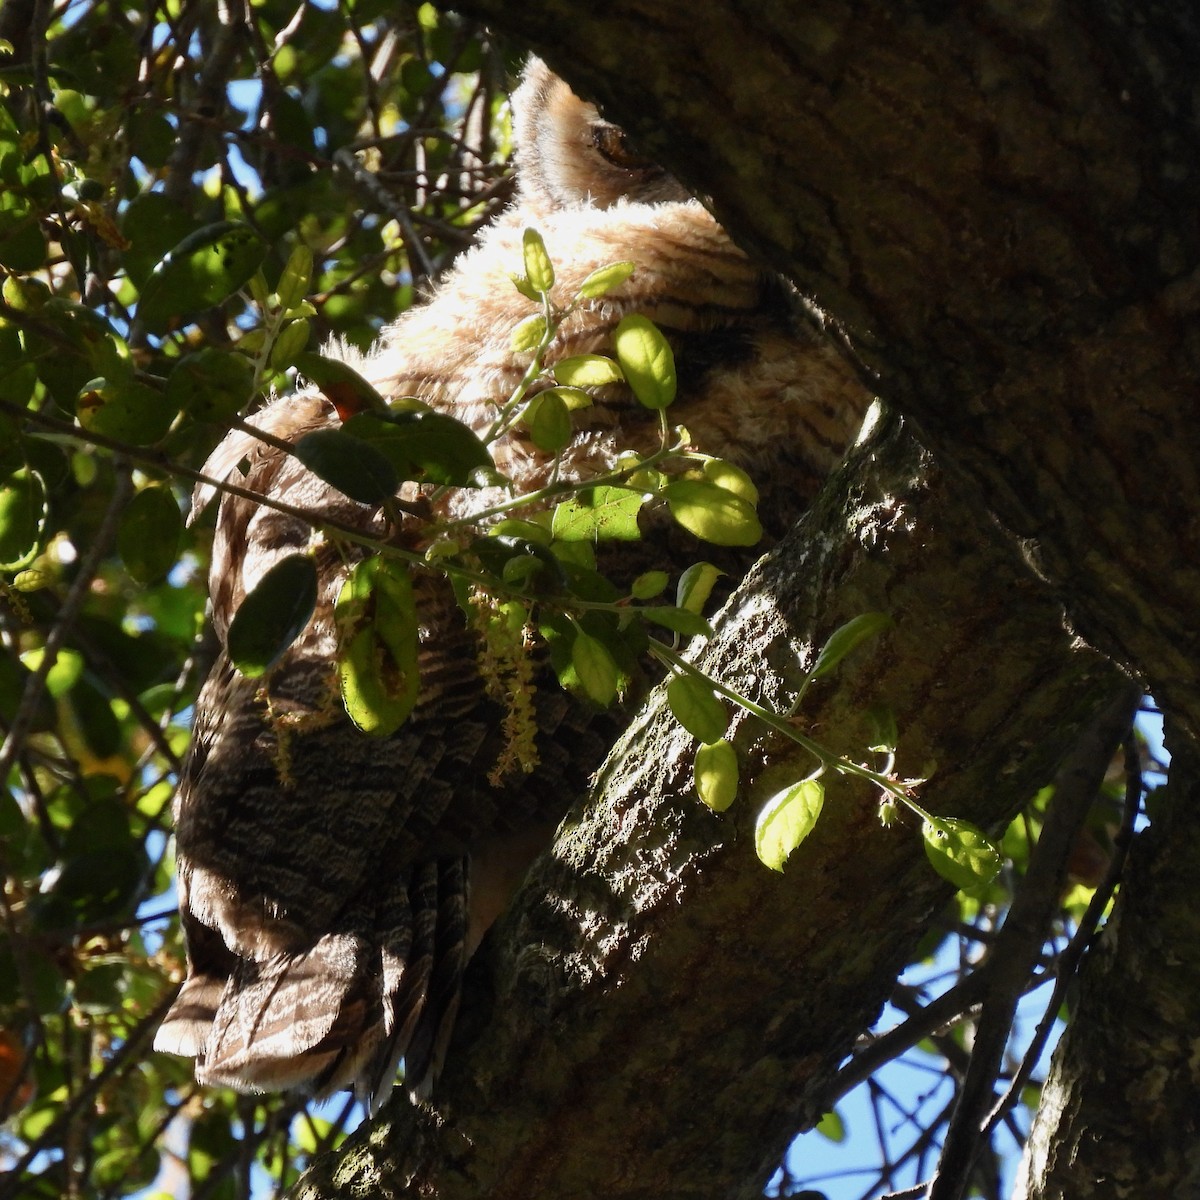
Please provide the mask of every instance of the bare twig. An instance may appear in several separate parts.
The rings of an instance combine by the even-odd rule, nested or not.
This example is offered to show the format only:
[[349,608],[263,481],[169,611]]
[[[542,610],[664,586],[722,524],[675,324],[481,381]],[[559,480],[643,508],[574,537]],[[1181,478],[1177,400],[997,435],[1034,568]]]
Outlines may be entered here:
[[1104,877],[1096,889],[1074,936],[1059,958],[1057,977],[1045,1010],[1023,1059],[1008,1088],[988,1117],[985,1129],[987,1137],[1020,1095],[1044,1049],[1069,987],[1076,975],[1083,955],[1093,940],[1102,917],[1121,879],[1140,807],[1143,789],[1138,746],[1131,732],[1124,742],[1126,785],[1122,825],[1114,841],[1113,854]]
[[959,1200],[966,1192],[975,1160],[986,1139],[981,1135],[995,1123],[987,1114],[994,1104],[994,1091],[1017,1006],[1041,952],[1047,929],[1057,909],[1071,846],[1099,788],[1114,750],[1128,731],[1142,694],[1133,684],[1118,695],[1073,751],[1056,779],[1055,792],[1025,876],[989,956],[986,971],[987,987],[970,1062],[945,1138],[939,1163],[928,1192],[929,1200]]
[[[48,674],[77,618],[94,579],[115,538],[118,522],[133,489],[132,480],[127,470],[119,470],[107,508],[93,539],[80,559],[78,570],[67,591],[57,617],[45,640],[40,663],[27,682],[19,704],[0,752],[0,780],[6,778],[29,732],[45,687]],[[34,416],[25,410],[18,410],[22,416]]]

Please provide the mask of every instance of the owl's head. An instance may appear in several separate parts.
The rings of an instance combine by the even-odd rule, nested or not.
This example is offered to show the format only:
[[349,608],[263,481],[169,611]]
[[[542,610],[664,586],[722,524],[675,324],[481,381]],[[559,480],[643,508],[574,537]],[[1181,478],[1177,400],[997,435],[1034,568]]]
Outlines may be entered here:
[[602,118],[595,105],[581,99],[538,58],[530,58],[513,99],[514,124],[520,197],[523,208],[542,214],[582,205],[605,209],[623,199],[649,203],[685,200],[690,195],[669,173],[655,163],[639,156],[629,145],[623,129]]

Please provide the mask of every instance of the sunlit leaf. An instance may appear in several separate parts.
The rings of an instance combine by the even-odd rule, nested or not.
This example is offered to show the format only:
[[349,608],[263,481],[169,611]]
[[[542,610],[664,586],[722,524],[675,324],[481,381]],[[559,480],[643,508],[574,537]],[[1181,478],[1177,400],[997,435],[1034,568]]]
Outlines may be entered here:
[[647,600],[662,594],[670,582],[670,575],[664,570],[650,570],[636,577],[631,585],[630,594],[637,600]]
[[761,539],[763,530],[755,510],[746,500],[723,488],[697,480],[677,480],[667,485],[663,492],[671,513],[677,522],[696,536],[713,544],[727,546],[752,546]]
[[770,869],[781,872],[786,860],[811,832],[820,816],[824,800],[824,787],[818,779],[808,779],[785,788],[770,799],[759,812],[755,827],[755,849],[760,860]]
[[818,655],[811,673],[814,679],[830,672],[854,649],[879,633],[892,622],[887,613],[869,612],[856,616],[838,628],[828,639]]
[[597,269],[588,275],[578,289],[577,295],[583,299],[599,298],[626,281],[635,272],[635,263],[622,260]]
[[418,664],[419,642],[418,619],[410,574],[404,564],[380,555],[355,564],[334,605],[339,644],[338,674],[344,706],[354,723],[367,734],[382,737],[394,732],[410,714],[418,696],[420,682]]
[[307,319],[301,318],[290,321],[283,326],[271,349],[270,366],[277,370],[283,370],[293,365],[308,343],[310,335],[310,324]]
[[555,276],[553,266],[542,237],[535,229],[526,228],[522,239],[525,276],[534,291],[540,293],[547,293],[553,288]]
[[681,574],[677,587],[676,603],[680,607],[696,613],[702,612],[716,582],[725,572],[708,562],[698,562],[690,566]]
[[562,401],[568,411],[575,411],[592,406],[594,401],[591,395],[580,388],[564,386],[556,386],[539,394],[543,396],[556,396]]
[[571,659],[580,685],[589,698],[605,708],[615,698],[619,681],[619,670],[610,653],[600,641],[581,631],[576,634],[571,647]]
[[729,808],[736,798],[739,781],[739,772],[737,754],[731,744],[723,738],[711,743],[702,745],[696,750],[693,766],[694,785],[701,800],[714,811],[721,812]]
[[562,360],[551,366],[551,371],[557,383],[579,388],[596,387],[621,381],[623,377],[620,367],[611,359],[598,354],[584,354]]
[[815,1127],[816,1132],[832,1143],[839,1144],[845,1141],[846,1135],[845,1125],[837,1110],[831,1110],[825,1113]]
[[709,459],[704,462],[702,470],[706,481],[732,492],[752,505],[757,505],[759,497],[758,489],[749,475],[743,470],[735,465],[720,459]]
[[540,314],[533,314],[520,322],[512,331],[509,342],[510,349],[515,353],[522,353],[534,350],[541,342],[546,333],[547,325],[545,317]]
[[555,507],[551,532],[555,538],[563,541],[636,540],[642,536],[637,521],[637,515],[644,502],[643,494],[626,488],[603,486],[585,489]]
[[922,832],[927,856],[937,873],[960,889],[969,889],[990,883],[1000,871],[1002,860],[995,846],[978,827],[967,821],[955,818],[937,817],[922,823]]
[[298,242],[293,248],[281,274],[276,291],[280,308],[287,311],[300,304],[308,292],[313,268],[313,252],[304,242]]
[[715,743],[723,738],[728,725],[728,715],[722,701],[716,696],[707,682],[689,673],[673,675],[667,686],[667,700],[672,713],[684,728],[703,743]]
[[621,320],[614,334],[614,346],[618,362],[638,401],[646,407],[654,410],[666,408],[675,399],[677,383],[673,353],[664,336],[652,322],[640,314],[629,314]]

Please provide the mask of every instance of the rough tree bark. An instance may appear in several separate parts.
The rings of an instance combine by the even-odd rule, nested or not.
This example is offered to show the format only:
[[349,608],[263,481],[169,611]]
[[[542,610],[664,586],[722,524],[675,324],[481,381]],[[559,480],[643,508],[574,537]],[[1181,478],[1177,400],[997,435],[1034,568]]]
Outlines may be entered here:
[[[737,595],[706,661],[769,698],[787,695],[799,661],[842,619],[871,607],[891,611],[897,624],[876,657],[853,664],[804,714],[833,744],[861,745],[863,708],[882,697],[900,717],[902,772],[932,774],[923,794],[929,807],[995,826],[1046,774],[1114,684],[1101,653],[1147,681],[1192,753],[1200,726],[1197,379],[1200,356],[1199,146],[1191,64],[1200,60],[1200,17],[1190,0],[995,0],[983,4],[617,0],[600,7],[559,0],[470,0],[454,5],[524,38],[701,193],[736,237],[815,296],[879,393],[910,418],[932,461],[894,429],[863,453],[792,537]],[[784,746],[760,745],[747,792],[724,820],[690,802],[681,745],[653,702],[611,762],[593,806],[580,809],[470,973],[468,998],[435,1110],[399,1106],[302,1185],[301,1195],[699,1196],[755,1194],[788,1134],[819,1113],[830,1072],[878,1007],[923,922],[943,898],[911,830],[880,831],[871,795],[832,788],[824,821],[780,879],[758,868],[745,838],[758,800],[800,767]],[[1171,855],[1158,870],[1138,869],[1128,889],[1173,951],[1155,959],[1114,956],[1104,994],[1157,986],[1165,963],[1195,960],[1165,897],[1183,869]],[[1092,1190],[1034,1177],[1029,1195],[1123,1195],[1121,1181],[1045,1155]],[[1081,1059],[1063,1081],[1057,1115],[1069,1114],[1103,1063]],[[1136,1165],[1139,1107],[1124,1097],[1128,1164]],[[1174,1037],[1200,1034],[1193,1006],[1174,1006]],[[1045,1144],[1065,1146],[1073,1134],[1050,1113]]]
[[557,0],[512,7],[501,0],[469,0],[454,6],[521,35],[703,195],[733,235],[797,281],[835,320],[881,395],[918,420],[924,441],[945,465],[964,472],[1064,596],[1081,634],[1141,674],[1194,738],[1200,730],[1200,483],[1194,415],[1200,364],[1200,232],[1194,219],[1200,167],[1193,65],[1200,53],[1200,10],[1188,0],[998,0],[966,6],[919,0],[885,4],[624,0],[598,7]]
[[1200,1193],[1200,1084],[1196,1064],[1200,1011],[1200,918],[1195,901],[1200,891],[1200,764],[1184,742],[1172,738],[1173,759],[1169,792],[1154,813],[1154,825],[1134,846],[1126,882],[1112,918],[1083,973],[1073,1019],[1058,1049],[1026,1151],[1016,1200],[1092,1200],[1103,1197],[1192,1196]]
[[[686,737],[665,715],[660,696],[636,720],[597,786],[598,802],[577,810],[473,968],[435,1108],[415,1111],[401,1098],[347,1156],[318,1166],[299,1193],[310,1198],[355,1194],[457,1197],[670,1197],[757,1194],[790,1136],[826,1107],[823,1090],[857,1034],[873,1019],[946,888],[931,871],[911,822],[884,831],[871,791],[833,781],[818,830],[777,876],[756,861],[750,840],[754,816],[765,796],[812,769],[786,740],[767,741],[745,722],[737,737],[751,763],[742,797],[726,816],[713,816],[691,796]],[[703,662],[717,674],[767,702],[785,705],[807,658],[836,624],[861,611],[887,609],[896,623],[873,653],[864,652],[805,705],[805,722],[836,749],[861,752],[868,736],[866,709],[883,699],[898,713],[901,772],[931,774],[921,796],[932,809],[996,826],[1045,778],[1118,681],[1114,669],[1063,631],[1061,608],[963,488],[940,475],[907,434],[893,426],[864,448],[801,526],[735,593]]]

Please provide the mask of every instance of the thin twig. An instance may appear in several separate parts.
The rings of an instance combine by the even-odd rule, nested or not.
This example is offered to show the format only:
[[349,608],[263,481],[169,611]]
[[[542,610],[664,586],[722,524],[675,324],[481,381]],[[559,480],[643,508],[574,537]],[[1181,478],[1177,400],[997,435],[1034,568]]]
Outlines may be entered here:
[[1062,1006],[1068,988],[1076,976],[1082,956],[1092,942],[1101,919],[1120,881],[1131,844],[1144,790],[1136,739],[1130,732],[1124,743],[1126,785],[1122,826],[1114,840],[1113,853],[1104,877],[1096,889],[1075,934],[1059,958],[1055,984],[1033,1038],[1009,1087],[989,1115],[983,1131],[988,1137],[998,1122],[1019,1098],[1041,1056]]
[[80,612],[96,575],[115,538],[118,523],[133,490],[132,480],[128,470],[118,470],[115,485],[103,517],[90,544],[80,559],[78,570],[67,591],[57,617],[45,640],[40,663],[27,682],[19,704],[0,752],[0,780],[5,779],[29,733],[40,701],[45,689],[47,676]]
[[172,987],[166,996],[138,1022],[137,1026],[115,1051],[102,1070],[85,1082],[82,1088],[33,1142],[28,1145],[25,1152],[7,1175],[0,1177],[0,1200],[14,1200],[19,1194],[22,1174],[37,1156],[57,1143],[60,1134],[74,1122],[82,1110],[91,1103],[108,1082],[126,1068],[128,1061],[135,1060],[144,1052],[144,1045],[155,1030],[175,997],[178,989]]
[[945,1138],[939,1162],[928,1193],[929,1200],[962,1200],[971,1177],[973,1165],[986,1139],[981,1135],[993,1125],[987,1115],[994,1103],[995,1087],[1017,1008],[1042,949],[1048,927],[1058,907],[1070,849],[1101,784],[1114,751],[1129,728],[1141,697],[1141,689],[1131,685],[1114,698],[1080,741],[1056,779],[1055,792],[1021,886],[1016,893],[988,959],[986,993],[969,1064]]

